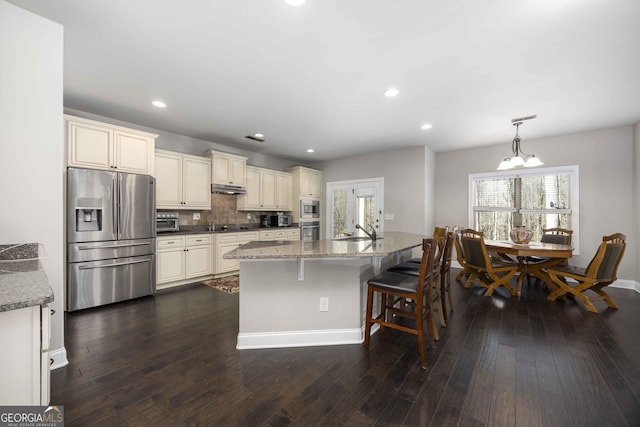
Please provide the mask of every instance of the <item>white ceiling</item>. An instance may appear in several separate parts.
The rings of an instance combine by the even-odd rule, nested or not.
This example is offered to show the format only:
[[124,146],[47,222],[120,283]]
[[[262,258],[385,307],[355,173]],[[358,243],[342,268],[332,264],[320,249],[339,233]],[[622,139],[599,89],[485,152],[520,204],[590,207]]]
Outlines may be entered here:
[[[640,0],[309,0],[301,7],[288,6],[283,0],[196,0],[174,1],[142,0],[10,0],[14,3],[65,26],[64,86],[65,107],[302,162],[312,162],[361,153],[424,145],[438,152],[505,142],[506,151],[515,133],[509,119],[538,113],[538,118],[523,125],[519,132],[526,146],[527,139],[640,123]],[[391,85],[401,90],[397,98],[385,98],[381,93]],[[267,135],[264,143],[248,141],[244,136],[257,132]],[[161,99],[169,105],[164,111],[150,106],[153,99]],[[426,132],[419,127],[427,121],[434,127]],[[317,150],[313,155],[304,152],[308,147]]]

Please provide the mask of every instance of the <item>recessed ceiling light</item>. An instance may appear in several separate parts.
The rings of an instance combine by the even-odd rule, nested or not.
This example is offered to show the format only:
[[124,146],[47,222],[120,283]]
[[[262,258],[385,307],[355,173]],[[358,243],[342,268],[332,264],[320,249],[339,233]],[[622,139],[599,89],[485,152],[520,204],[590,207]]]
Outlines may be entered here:
[[299,6],[305,3],[307,1],[305,0],[285,0],[286,3],[293,6]]
[[384,91],[384,95],[387,97],[394,97],[398,95],[399,93],[399,91],[395,88],[390,88]]
[[428,123],[426,123],[422,125],[421,128],[423,130],[431,129],[432,127],[432,125]]
[[310,148],[306,150],[308,153],[314,153],[315,151],[316,150]]
[[260,133],[256,133],[255,132],[254,137],[259,138],[264,138],[265,136],[264,134]]
[[167,104],[162,101],[158,100],[154,100],[152,103],[153,106],[160,108],[166,108],[167,106]]

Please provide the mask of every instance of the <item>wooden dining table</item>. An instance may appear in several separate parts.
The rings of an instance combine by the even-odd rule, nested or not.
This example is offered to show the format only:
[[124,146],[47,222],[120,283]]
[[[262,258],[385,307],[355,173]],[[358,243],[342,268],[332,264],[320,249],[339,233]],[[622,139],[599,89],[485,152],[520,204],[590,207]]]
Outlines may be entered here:
[[[571,245],[556,244],[552,243],[530,242],[527,244],[518,244],[511,241],[503,240],[485,240],[485,245],[488,251],[515,256],[517,260],[519,273],[517,281],[517,297],[521,296],[523,279],[527,274],[527,257],[532,257],[549,258],[545,262],[545,266],[550,266],[559,264],[572,257],[572,249]],[[543,270],[536,269],[532,272],[545,283],[549,287],[554,291],[557,286],[552,282],[550,278]]]

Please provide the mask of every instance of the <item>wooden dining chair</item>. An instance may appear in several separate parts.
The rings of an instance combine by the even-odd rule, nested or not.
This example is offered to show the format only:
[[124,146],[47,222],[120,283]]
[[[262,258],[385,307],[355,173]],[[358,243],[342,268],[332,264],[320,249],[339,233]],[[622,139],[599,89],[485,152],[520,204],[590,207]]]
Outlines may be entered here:
[[[619,233],[608,236],[604,236],[596,254],[587,267],[579,267],[567,264],[548,267],[546,271],[557,288],[548,295],[547,299],[553,301],[566,294],[570,294],[581,300],[587,309],[594,313],[598,312],[591,300],[584,292],[591,290],[600,296],[593,300],[604,300],[608,307],[617,309],[617,306],[603,288],[611,284],[617,280],[617,270],[625,251],[626,245],[626,235]],[[567,282],[567,278],[575,280],[578,284],[572,285]]]
[[[559,264],[557,260],[552,258],[532,257],[528,257],[524,260],[527,264],[527,281],[530,285],[530,276],[532,275],[536,277],[536,284],[541,280],[544,284],[545,274],[544,270],[551,265]],[[544,228],[540,241],[543,243],[550,243],[567,245],[571,245],[573,230],[562,228]],[[566,264],[567,260],[566,259],[561,262]]]
[[472,229],[466,229],[461,232],[461,243],[465,256],[466,265],[475,275],[474,280],[468,280],[464,287],[469,287],[474,284],[487,288],[486,296],[491,296],[499,286],[504,286],[512,295],[516,295],[516,290],[509,284],[509,280],[514,277],[518,270],[518,264],[516,263],[490,257],[484,242],[483,233]]
[[[368,280],[368,285],[364,347],[368,348],[370,340],[371,326],[378,323],[381,332],[387,327],[412,334],[417,336],[421,365],[422,369],[427,369],[427,365],[424,346],[424,331],[423,326],[426,319],[431,346],[435,349],[435,341],[430,332],[433,328],[433,311],[430,299],[433,277],[434,257],[437,245],[434,239],[424,239],[422,247],[423,252],[418,276],[386,271],[378,274]],[[374,296],[377,292],[381,297],[380,313],[374,317],[373,312]],[[409,319],[409,322],[402,322],[398,317]]]
[[444,317],[441,324],[446,327],[446,322],[448,322],[448,312],[453,310],[453,303],[451,293],[450,278],[451,272],[450,272],[452,260],[453,245],[457,235],[451,231],[447,233],[445,246],[443,252],[441,263],[439,270],[441,307],[441,313],[443,313]]
[[455,278],[456,281],[461,281],[466,278],[465,287],[469,287],[471,283],[476,276],[472,270],[466,265],[466,257],[464,253],[464,250],[461,244],[460,230],[454,234],[455,238],[454,243],[456,251],[456,256],[458,264],[463,268],[459,271]]

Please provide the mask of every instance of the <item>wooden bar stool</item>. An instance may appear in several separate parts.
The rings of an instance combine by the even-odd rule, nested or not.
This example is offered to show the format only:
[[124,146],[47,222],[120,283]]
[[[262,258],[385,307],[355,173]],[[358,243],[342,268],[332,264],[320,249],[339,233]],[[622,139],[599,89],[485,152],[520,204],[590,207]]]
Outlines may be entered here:
[[[413,334],[417,336],[422,369],[427,369],[426,357],[424,348],[423,325],[426,319],[428,332],[433,330],[433,311],[430,296],[432,287],[433,275],[434,254],[436,246],[434,239],[423,239],[423,252],[419,269],[419,274],[415,276],[387,271],[376,275],[368,280],[368,288],[364,345],[368,349],[372,324],[379,324],[381,332],[386,327]],[[375,293],[379,293],[381,297],[380,313],[374,318],[373,313],[373,303]],[[398,316],[415,321],[415,326],[402,324],[393,321]],[[435,342],[433,336],[429,333],[431,346],[435,349]]]

